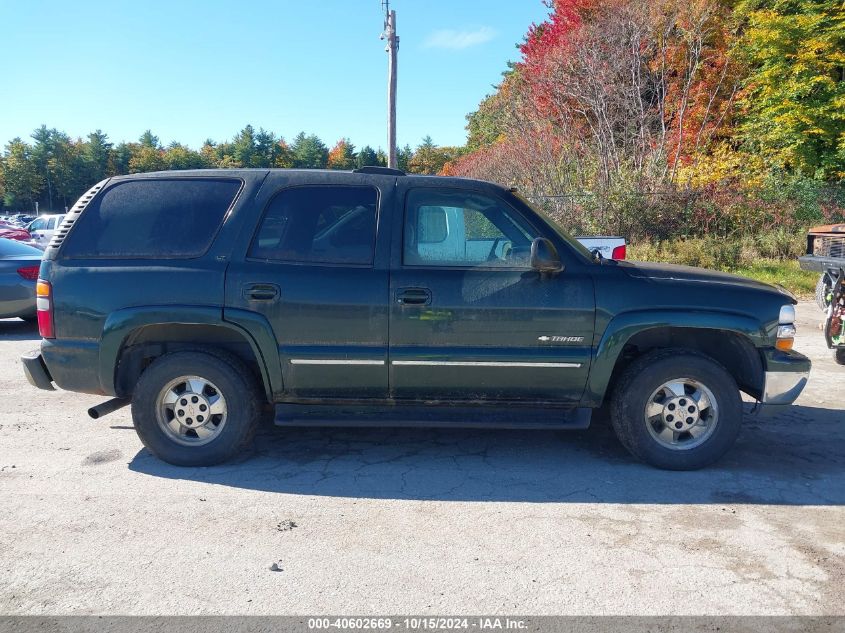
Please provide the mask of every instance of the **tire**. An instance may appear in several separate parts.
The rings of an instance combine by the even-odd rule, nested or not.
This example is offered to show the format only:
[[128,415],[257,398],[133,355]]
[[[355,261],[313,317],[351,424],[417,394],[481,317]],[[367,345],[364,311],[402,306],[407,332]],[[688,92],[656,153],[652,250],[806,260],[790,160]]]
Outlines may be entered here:
[[[611,397],[610,409],[612,425],[619,440],[633,456],[657,468],[672,470],[695,470],[711,464],[723,456],[735,442],[742,423],[742,404],[738,387],[732,376],[718,363],[697,353],[681,349],[667,349],[651,352],[637,359],[622,373]],[[647,405],[652,413],[659,411],[652,418],[647,418]],[[675,432],[674,425],[680,425],[681,431]],[[706,394],[697,399],[694,394]],[[682,420],[676,413],[683,412]],[[675,389],[666,389],[667,383]]]
[[832,284],[830,276],[826,273],[823,273],[820,277],[816,285],[815,292],[815,299],[818,306],[821,310],[826,311],[829,305],[828,298],[832,288]]
[[833,350],[833,354],[835,362],[840,365],[845,365],[845,348],[837,348]]
[[142,374],[133,393],[131,408],[135,429],[144,446],[160,459],[176,466],[209,466],[228,461],[250,443],[262,416],[264,397],[251,371],[238,357],[215,350],[170,353],[156,359]]

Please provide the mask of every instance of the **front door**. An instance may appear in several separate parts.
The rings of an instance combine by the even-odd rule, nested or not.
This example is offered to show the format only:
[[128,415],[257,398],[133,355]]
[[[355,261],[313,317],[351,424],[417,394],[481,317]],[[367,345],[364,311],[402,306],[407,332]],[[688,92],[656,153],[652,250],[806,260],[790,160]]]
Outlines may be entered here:
[[544,276],[529,267],[530,246],[535,237],[546,237],[511,205],[493,194],[483,196],[471,190],[421,187],[407,191],[401,239],[393,239],[394,250],[402,254],[393,258],[391,278],[390,341],[390,383],[392,396],[398,399],[433,400],[552,402],[575,403],[581,398],[589,371],[594,320],[593,279],[575,264],[553,276]]
[[[385,264],[376,265],[376,237],[379,214],[379,190],[371,186],[340,186],[327,184],[315,186],[291,186],[274,191],[266,204],[261,221],[244,260],[230,263],[226,281],[226,306],[258,312],[266,317],[273,329],[278,342],[286,397],[293,400],[316,398],[357,399],[385,398],[387,394],[388,273]],[[272,174],[264,186],[265,192],[273,179]]]

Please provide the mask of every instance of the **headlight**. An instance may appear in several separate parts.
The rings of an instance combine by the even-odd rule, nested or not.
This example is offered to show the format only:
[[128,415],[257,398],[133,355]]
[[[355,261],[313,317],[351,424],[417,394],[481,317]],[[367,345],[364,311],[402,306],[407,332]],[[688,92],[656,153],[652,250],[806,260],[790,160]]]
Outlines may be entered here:
[[794,339],[796,333],[796,329],[794,325],[790,324],[788,325],[779,325],[777,331],[777,339]]
[[789,304],[781,307],[779,315],[779,322],[775,346],[778,350],[788,351],[793,348],[796,329],[794,323],[796,316],[794,305]]

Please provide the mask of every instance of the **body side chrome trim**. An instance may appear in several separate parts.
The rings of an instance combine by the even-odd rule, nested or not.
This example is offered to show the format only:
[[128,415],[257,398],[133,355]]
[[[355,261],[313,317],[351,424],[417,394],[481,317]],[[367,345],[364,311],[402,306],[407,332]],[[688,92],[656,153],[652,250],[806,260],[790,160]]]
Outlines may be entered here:
[[553,368],[580,368],[582,363],[548,362],[529,362],[483,361],[435,361],[413,360],[395,360],[390,363],[400,366],[454,366],[477,367],[530,367]]
[[290,360],[291,365],[384,365],[386,361],[380,360],[354,359],[309,359],[295,358]]
[[[414,360],[395,360],[390,363],[397,366],[424,366],[487,367],[523,367],[546,368],[579,368],[583,365],[579,363],[553,362],[491,361],[436,361]],[[384,365],[386,361],[378,360],[356,359],[311,359],[295,358],[288,361],[293,365],[364,365],[371,366]]]

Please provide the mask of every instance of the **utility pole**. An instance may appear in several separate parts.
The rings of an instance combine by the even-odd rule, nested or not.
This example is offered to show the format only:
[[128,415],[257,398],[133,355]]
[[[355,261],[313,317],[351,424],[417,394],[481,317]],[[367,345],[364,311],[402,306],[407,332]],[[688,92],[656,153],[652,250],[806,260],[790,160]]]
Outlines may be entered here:
[[397,74],[397,57],[399,38],[396,34],[396,11],[389,8],[389,0],[382,0],[382,4],[385,14],[384,32],[381,37],[387,40],[386,51],[388,55],[388,156],[388,168],[397,168],[396,116]]

